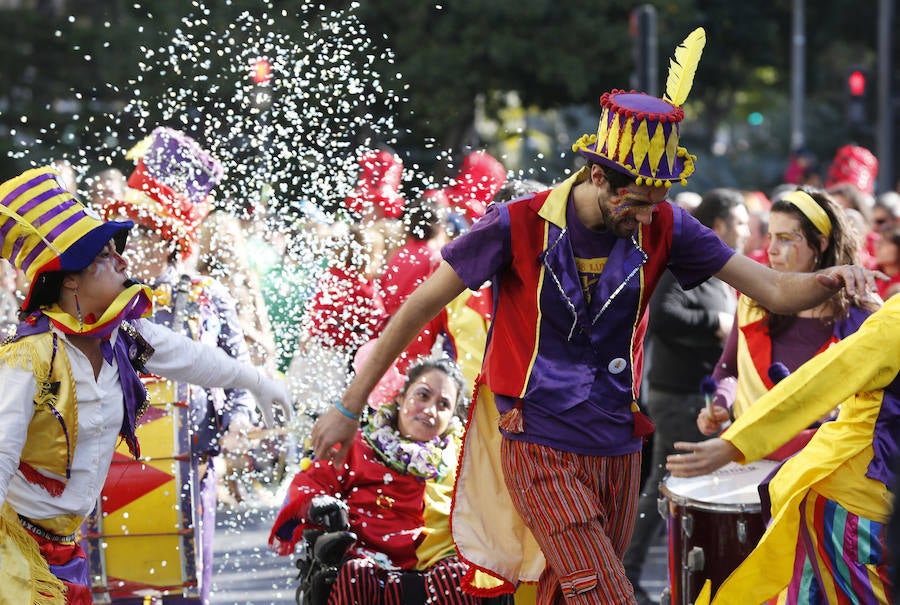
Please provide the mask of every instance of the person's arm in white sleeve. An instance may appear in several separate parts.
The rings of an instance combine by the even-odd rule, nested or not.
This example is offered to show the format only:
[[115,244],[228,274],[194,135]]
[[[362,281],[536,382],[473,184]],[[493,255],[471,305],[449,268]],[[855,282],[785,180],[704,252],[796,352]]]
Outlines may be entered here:
[[283,382],[268,376],[254,366],[239,361],[231,357],[221,349],[202,344],[148,320],[138,320],[133,323],[141,335],[155,350],[146,364],[147,370],[162,377],[206,387],[235,388],[246,389],[254,396],[267,426],[271,427],[275,425],[273,405],[278,405],[286,421],[293,415],[289,396]]
[[9,483],[18,468],[22,452],[26,439],[28,426],[33,416],[36,385],[32,371],[0,365],[0,382],[3,386],[3,395],[0,399],[0,507],[5,502]]

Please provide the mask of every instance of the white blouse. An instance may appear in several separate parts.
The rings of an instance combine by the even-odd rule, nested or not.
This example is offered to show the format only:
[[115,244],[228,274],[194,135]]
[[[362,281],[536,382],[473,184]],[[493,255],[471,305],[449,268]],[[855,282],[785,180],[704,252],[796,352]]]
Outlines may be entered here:
[[[68,514],[84,517],[91,512],[104,484],[118,440],[124,413],[124,404],[117,363],[114,357],[112,364],[104,362],[96,381],[89,359],[61,333],[57,332],[68,356],[75,382],[75,390],[78,401],[78,437],[71,468],[71,475],[61,496],[52,496],[42,487],[27,481],[18,469],[20,456],[33,414],[33,401],[36,389],[33,372],[0,364],[0,383],[3,395],[0,399],[0,503],[7,501],[19,513],[35,520],[50,518]],[[138,320],[133,323],[155,351],[146,365],[148,370],[157,375],[206,387],[246,388],[257,384],[256,368],[242,364],[218,349],[203,345],[147,320]],[[110,338],[119,338],[117,329]]]

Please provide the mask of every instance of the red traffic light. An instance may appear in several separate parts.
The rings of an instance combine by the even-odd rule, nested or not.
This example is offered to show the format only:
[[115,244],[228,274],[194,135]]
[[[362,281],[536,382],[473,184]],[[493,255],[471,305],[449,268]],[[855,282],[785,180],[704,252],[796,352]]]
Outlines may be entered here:
[[251,70],[252,80],[257,84],[264,84],[268,83],[271,77],[271,67],[269,61],[266,59],[258,59],[253,64]]
[[847,81],[850,94],[857,97],[864,95],[866,87],[866,76],[861,70],[855,70],[850,73]]

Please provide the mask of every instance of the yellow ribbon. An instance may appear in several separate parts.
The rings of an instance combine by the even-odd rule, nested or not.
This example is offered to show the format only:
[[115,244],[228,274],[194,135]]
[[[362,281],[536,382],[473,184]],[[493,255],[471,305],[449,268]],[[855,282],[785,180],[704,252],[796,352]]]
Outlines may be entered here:
[[152,315],[152,290],[144,284],[134,284],[119,294],[116,298],[107,308],[100,318],[89,324],[80,322],[79,319],[62,310],[59,306],[55,304],[43,310],[48,317],[63,330],[72,334],[93,334],[109,324],[121,321],[121,316],[129,305],[139,303],[138,296],[146,300],[146,307],[141,314],[141,317],[148,317]]

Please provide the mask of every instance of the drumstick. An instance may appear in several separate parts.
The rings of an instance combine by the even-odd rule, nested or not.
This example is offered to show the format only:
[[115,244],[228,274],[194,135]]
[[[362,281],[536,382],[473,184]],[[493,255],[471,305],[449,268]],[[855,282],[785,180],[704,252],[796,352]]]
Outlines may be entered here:
[[270,429],[262,428],[254,428],[247,431],[245,436],[249,439],[261,439],[269,437],[287,435],[290,431],[290,429],[286,427],[279,427]]
[[700,391],[704,394],[706,409],[711,419],[715,419],[713,412],[713,397],[717,389],[718,385],[717,381],[710,375],[706,375],[701,381],[700,386]]

